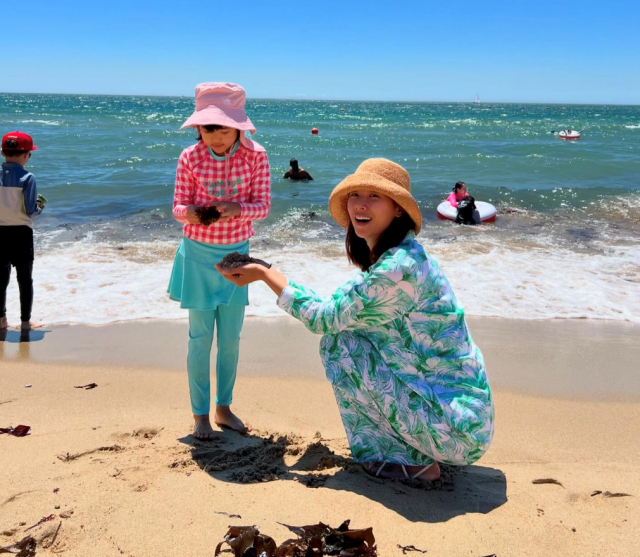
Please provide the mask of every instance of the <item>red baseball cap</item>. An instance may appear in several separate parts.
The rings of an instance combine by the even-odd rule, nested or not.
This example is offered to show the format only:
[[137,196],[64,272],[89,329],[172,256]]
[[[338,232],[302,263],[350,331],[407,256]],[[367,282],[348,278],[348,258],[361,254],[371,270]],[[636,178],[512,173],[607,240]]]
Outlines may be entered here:
[[28,152],[37,150],[37,146],[33,145],[33,140],[31,136],[25,133],[18,131],[13,131],[4,135],[2,139],[2,150],[12,150]]

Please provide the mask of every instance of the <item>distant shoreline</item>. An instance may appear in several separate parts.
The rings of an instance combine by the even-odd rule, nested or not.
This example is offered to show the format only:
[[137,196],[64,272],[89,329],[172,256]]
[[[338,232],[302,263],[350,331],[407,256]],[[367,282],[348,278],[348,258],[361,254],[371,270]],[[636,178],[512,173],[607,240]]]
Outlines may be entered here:
[[[283,97],[250,97],[246,99],[250,102],[257,101],[275,101],[350,103],[425,104],[447,104],[484,106],[491,105],[524,105],[559,106],[601,106],[640,107],[640,104],[616,103],[581,103],[550,101],[519,101],[483,100],[476,104],[473,99],[467,101],[453,100],[401,100],[355,99],[342,99],[299,97],[295,98]],[[0,95],[38,95],[80,97],[86,96],[105,97],[157,98],[187,98],[191,99],[192,95],[171,95],[149,94],[103,93],[90,93],[26,92],[0,91]]]

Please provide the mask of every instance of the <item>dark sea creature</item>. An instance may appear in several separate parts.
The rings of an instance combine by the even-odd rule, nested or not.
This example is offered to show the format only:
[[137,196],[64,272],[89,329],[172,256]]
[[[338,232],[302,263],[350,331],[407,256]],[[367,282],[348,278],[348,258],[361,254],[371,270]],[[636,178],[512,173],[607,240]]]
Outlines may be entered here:
[[199,219],[201,224],[205,226],[209,226],[219,220],[221,215],[215,206],[206,206],[198,205],[195,209],[196,214]]
[[251,263],[259,264],[265,266],[266,268],[270,268],[272,264],[267,263],[263,260],[251,257],[247,254],[241,254],[237,252],[232,252],[223,258],[220,263],[220,267],[224,269],[233,269],[241,267]]

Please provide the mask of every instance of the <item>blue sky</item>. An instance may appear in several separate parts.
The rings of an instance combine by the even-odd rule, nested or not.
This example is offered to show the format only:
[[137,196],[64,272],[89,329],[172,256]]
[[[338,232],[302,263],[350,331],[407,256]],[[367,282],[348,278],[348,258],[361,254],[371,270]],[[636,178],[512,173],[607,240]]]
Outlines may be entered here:
[[195,84],[205,81],[230,81],[242,84],[251,98],[468,101],[478,96],[485,102],[599,103],[640,104],[640,1],[603,2],[564,0],[518,1],[383,1],[265,2],[193,2],[98,0],[31,0],[27,3],[10,2],[3,12],[1,92],[15,92],[192,95]]

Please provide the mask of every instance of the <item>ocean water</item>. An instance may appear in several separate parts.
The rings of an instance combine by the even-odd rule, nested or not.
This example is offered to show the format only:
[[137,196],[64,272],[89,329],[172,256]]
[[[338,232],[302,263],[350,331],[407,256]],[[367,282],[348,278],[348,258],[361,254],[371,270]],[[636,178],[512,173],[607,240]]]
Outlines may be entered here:
[[[269,219],[257,223],[251,251],[257,256],[270,261],[293,279],[328,295],[354,272],[343,252],[344,231],[331,220],[326,203],[333,187],[367,157],[383,156],[406,166],[425,221],[419,239],[442,266],[468,314],[527,319],[580,318],[640,321],[640,106],[352,102],[248,100],[247,111],[258,130],[254,138],[268,149],[272,174],[273,207]],[[165,295],[173,257],[181,236],[181,225],[172,219],[171,210],[176,162],[181,150],[195,141],[193,130],[177,131],[193,109],[193,98],[66,95],[0,94],[0,130],[18,129],[32,134],[39,148],[29,163],[41,191],[49,200],[45,213],[36,220],[35,319],[48,323],[100,323],[143,318],[185,318],[187,313]],[[437,218],[436,208],[459,179],[465,181],[475,199],[494,203],[499,214],[495,223],[465,228]],[[253,285],[248,315],[281,316],[271,292],[262,285]],[[316,178],[312,183],[293,183],[281,178],[293,156]],[[19,320],[17,288],[13,279],[8,296],[9,321]],[[584,131],[581,141],[565,142],[552,133],[568,127]],[[312,126],[320,129],[318,137],[310,134]]]

